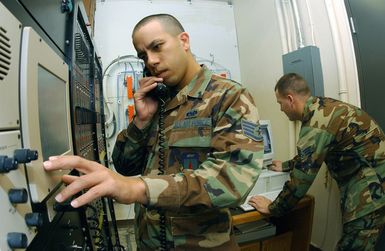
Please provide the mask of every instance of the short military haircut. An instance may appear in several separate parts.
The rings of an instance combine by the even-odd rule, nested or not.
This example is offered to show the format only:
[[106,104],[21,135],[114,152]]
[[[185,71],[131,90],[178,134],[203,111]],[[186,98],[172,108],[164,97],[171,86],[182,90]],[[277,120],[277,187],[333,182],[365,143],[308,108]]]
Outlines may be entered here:
[[311,95],[311,93],[306,81],[303,77],[298,74],[294,73],[290,73],[283,75],[278,81],[275,87],[275,91],[277,91],[281,95],[285,95],[289,93],[289,92],[303,96],[307,96]]
[[152,21],[159,21],[162,25],[165,30],[166,31],[170,34],[175,36],[180,34],[180,33],[184,32],[184,29],[180,22],[173,16],[169,14],[156,14],[145,17],[137,23],[133,30],[132,36],[133,35],[142,27],[146,24]]

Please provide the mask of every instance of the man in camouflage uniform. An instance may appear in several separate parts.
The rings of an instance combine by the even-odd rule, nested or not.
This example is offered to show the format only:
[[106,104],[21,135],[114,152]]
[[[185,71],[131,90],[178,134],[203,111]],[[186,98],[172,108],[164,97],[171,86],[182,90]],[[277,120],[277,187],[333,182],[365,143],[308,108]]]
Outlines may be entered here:
[[278,161],[273,161],[273,170],[280,171],[291,171],[291,180],[286,183],[282,191],[274,202],[260,196],[253,197],[250,202],[258,211],[276,216],[280,216],[291,210],[306,193],[314,180],[323,162],[325,162],[332,177],[337,181],[340,191],[342,216],[343,220],[343,234],[337,246],[337,250],[373,250],[385,221],[385,198],[384,194],[385,178],[385,137],[383,131],[370,116],[359,108],[343,102],[329,98],[313,97],[304,79],[297,74],[291,73],[283,76],[277,83],[275,89],[277,101],[280,105],[282,110],[292,122],[297,120],[302,122],[297,148],[298,154],[291,160],[282,163]]
[[[135,48],[152,76],[140,80],[140,87],[134,95],[136,114],[132,123],[118,135],[113,154],[113,158],[116,170],[125,176],[103,170],[103,174],[107,180],[112,177],[113,182],[106,183],[100,176],[100,184],[91,177],[97,172],[97,164],[68,158],[53,159],[44,164],[47,170],[64,168],[70,163],[86,175],[76,178],[77,186],[87,189],[87,184],[92,184],[90,191],[96,188],[89,196],[106,194],[102,188],[109,191],[108,195],[123,203],[136,202],[136,231],[137,243],[140,250],[239,250],[232,231],[231,217],[228,208],[241,204],[255,183],[263,163],[263,138],[259,133],[257,109],[249,92],[238,83],[213,75],[211,71],[197,63],[190,50],[189,37],[177,20],[169,15],[162,14],[146,17],[137,24],[132,35]],[[164,82],[170,87],[171,97],[158,99],[147,96],[148,92],[155,88],[158,82]],[[76,191],[74,184],[70,184],[60,195],[58,199],[63,200]],[[90,200],[82,199],[84,195],[72,201],[78,206]],[[160,151],[164,151],[164,167],[159,167]],[[159,116],[164,117],[164,129],[160,131],[158,121]],[[163,135],[163,147],[159,147],[159,134]],[[164,112],[157,109],[164,103]],[[126,177],[142,173],[140,177]]]
[[[189,49],[188,36],[178,22],[168,15],[148,16],[138,23],[133,32],[133,41],[139,57],[144,60],[146,66],[155,77],[145,78],[140,83],[141,89],[135,94],[136,116],[133,123],[118,135],[113,154],[114,165],[118,172],[125,175],[143,174],[142,178],[145,182],[149,201],[147,207],[136,205],[136,216],[138,244],[142,249],[154,249],[160,245],[160,233],[159,208],[164,210],[166,221],[166,230],[168,246],[186,250],[199,249],[236,250],[237,246],[231,233],[231,216],[227,208],[242,203],[258,177],[262,165],[263,145],[257,129],[258,113],[250,94],[237,83],[214,75],[204,66],[200,66],[195,60]],[[172,95],[166,101],[164,113],[146,117],[141,106],[142,94],[148,86],[162,81],[170,87]],[[160,115],[164,117],[164,175],[159,175],[159,128],[158,119]],[[171,43],[167,39],[170,35],[177,44],[177,49],[170,49]],[[149,105],[158,101],[145,96]],[[188,73],[178,75],[185,68]],[[170,60],[174,52],[174,61]],[[164,24],[168,25],[166,30]]]

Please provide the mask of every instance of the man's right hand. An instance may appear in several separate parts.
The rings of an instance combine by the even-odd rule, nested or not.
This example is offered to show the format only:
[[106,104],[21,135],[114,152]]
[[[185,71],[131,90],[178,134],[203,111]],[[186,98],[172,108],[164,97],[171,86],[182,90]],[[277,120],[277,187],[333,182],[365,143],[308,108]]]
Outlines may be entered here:
[[84,205],[92,201],[101,197],[106,196],[113,198],[118,202],[128,204],[135,202],[143,204],[147,204],[148,200],[146,194],[146,186],[143,180],[137,177],[129,177],[123,176],[107,168],[96,162],[87,160],[78,156],[53,156],[43,163],[45,171],[64,170],[77,169],[82,175],[78,176],[66,175],[62,176],[62,181],[67,185],[55,198],[57,202],[62,202],[68,199],[82,191],[85,191],[78,197],[73,199],[71,202],[72,207],[76,208]]
[[156,87],[158,82],[162,82],[163,80],[162,78],[152,77],[145,77],[138,81],[140,86],[134,95],[134,102],[135,106],[136,114],[134,121],[135,125],[140,129],[142,129],[150,122],[157,111],[158,107],[158,101],[152,98],[147,96],[147,93]]
[[269,170],[280,172],[282,172],[282,162],[278,160],[273,160],[271,165],[268,166]]

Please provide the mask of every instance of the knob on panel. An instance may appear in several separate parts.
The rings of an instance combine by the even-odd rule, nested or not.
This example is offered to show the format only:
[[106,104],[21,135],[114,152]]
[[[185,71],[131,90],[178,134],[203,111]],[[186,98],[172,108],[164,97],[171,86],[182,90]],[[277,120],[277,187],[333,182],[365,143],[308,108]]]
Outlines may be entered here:
[[7,234],[7,240],[9,247],[13,249],[20,248],[26,248],[28,244],[28,240],[26,234],[22,233],[15,232],[11,232]]
[[25,203],[28,201],[28,194],[26,189],[24,188],[20,189],[11,189],[8,191],[8,195],[9,199],[12,204]]
[[8,156],[0,156],[0,173],[7,173],[12,170],[16,170],[17,168],[18,163],[16,159],[7,157]]
[[41,213],[27,213],[25,216],[25,221],[27,225],[27,226],[34,227],[39,227],[43,225],[43,217]]
[[20,163],[28,163],[34,160],[37,160],[38,158],[38,153],[36,150],[24,149],[16,149],[14,152],[14,158]]

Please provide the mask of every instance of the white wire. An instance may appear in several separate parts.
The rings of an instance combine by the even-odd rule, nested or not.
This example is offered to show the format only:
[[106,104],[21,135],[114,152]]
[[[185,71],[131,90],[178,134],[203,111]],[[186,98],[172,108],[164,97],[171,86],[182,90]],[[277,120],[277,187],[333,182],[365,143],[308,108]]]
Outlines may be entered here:
[[110,62],[110,63],[106,68],[103,73],[103,85],[104,101],[105,101],[108,112],[109,117],[107,118],[106,119],[105,125],[108,125],[112,123],[113,119],[113,112],[111,106],[110,108],[110,103],[107,99],[106,94],[107,96],[107,85],[104,80],[105,76],[108,76],[109,71],[113,68],[110,68],[115,65],[115,64],[125,60],[134,59],[138,61],[140,61],[141,60],[137,57],[133,55],[126,55],[122,56],[119,56]]
[[316,45],[315,41],[314,30],[314,25],[312,16],[308,0],[305,0],[305,4],[306,4],[307,11],[309,18],[311,33],[311,35],[312,45]]
[[293,47],[292,34],[291,35],[292,31],[291,26],[289,20],[289,16],[288,11],[287,4],[291,5],[290,2],[284,0],[280,2],[282,3],[282,9],[284,24],[285,24],[286,36],[288,44],[288,52],[289,52],[293,51]]
[[294,17],[296,30],[297,31],[298,39],[299,48],[303,48],[304,46],[304,44],[302,34],[302,27],[300,18],[298,8],[297,1],[295,0],[291,0]]
[[289,52],[287,38],[286,32],[287,34],[287,32],[285,28],[285,21],[283,17],[283,13],[281,0],[275,0],[275,2],[277,13],[278,20],[280,33],[282,50],[283,50],[283,54],[285,54]]
[[229,74],[230,75],[226,77],[230,79],[231,79],[231,71],[227,68],[214,61],[214,56],[212,60],[210,60],[194,55],[194,56],[196,60],[199,64],[204,63],[202,64],[207,63],[206,66],[208,66],[211,70],[215,72],[215,71],[220,72],[225,72]]

